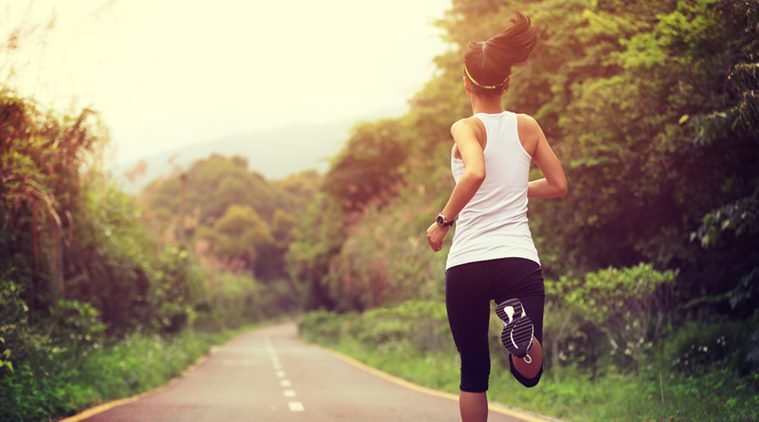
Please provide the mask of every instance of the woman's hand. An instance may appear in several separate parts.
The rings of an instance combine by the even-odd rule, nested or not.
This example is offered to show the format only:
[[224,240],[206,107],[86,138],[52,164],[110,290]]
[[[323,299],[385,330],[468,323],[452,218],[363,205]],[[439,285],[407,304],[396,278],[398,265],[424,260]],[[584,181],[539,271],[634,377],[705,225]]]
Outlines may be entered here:
[[443,241],[446,235],[449,230],[449,227],[444,228],[435,222],[433,222],[426,232],[428,242],[433,251],[438,252],[442,247]]

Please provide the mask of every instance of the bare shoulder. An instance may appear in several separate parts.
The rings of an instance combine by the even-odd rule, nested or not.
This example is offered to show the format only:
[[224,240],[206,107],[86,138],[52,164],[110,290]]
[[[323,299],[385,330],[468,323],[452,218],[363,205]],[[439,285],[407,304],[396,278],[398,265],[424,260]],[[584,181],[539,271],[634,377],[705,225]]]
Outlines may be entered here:
[[451,128],[451,134],[456,141],[457,138],[465,138],[470,136],[476,139],[479,144],[484,148],[487,141],[487,137],[485,127],[481,120],[473,116],[465,118],[456,121]]
[[536,120],[531,116],[527,114],[517,114],[517,120],[520,136],[524,130],[525,135],[534,135],[538,134],[541,130],[540,126]]
[[472,116],[472,117],[463,118],[458,120],[452,124],[451,129],[452,136],[455,132],[463,130],[470,131],[476,131],[478,127],[479,121],[478,119]]

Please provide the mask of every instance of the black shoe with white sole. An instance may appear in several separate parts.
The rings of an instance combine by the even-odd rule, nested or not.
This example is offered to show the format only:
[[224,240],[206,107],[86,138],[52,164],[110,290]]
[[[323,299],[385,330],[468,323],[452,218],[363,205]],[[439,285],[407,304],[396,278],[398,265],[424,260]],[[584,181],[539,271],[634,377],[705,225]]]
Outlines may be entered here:
[[513,355],[521,358],[525,356],[532,345],[534,337],[534,326],[532,322],[525,312],[522,304],[517,298],[511,298],[497,305],[496,309],[496,313],[500,319],[504,322],[504,327],[501,337],[502,343],[507,350]]

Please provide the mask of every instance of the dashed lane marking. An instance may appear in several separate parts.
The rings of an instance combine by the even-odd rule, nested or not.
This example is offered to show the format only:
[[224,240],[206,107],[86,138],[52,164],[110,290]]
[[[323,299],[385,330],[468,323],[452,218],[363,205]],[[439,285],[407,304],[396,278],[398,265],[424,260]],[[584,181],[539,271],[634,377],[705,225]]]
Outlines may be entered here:
[[[285,379],[285,373],[274,346],[268,337],[266,340],[266,346],[271,359],[277,378],[280,378],[280,384],[284,389],[283,393],[286,398],[294,398],[296,395],[295,389],[287,388],[292,386],[291,380]],[[304,412],[305,409],[301,401],[288,401],[288,407],[291,412]]]
[[293,412],[302,412],[305,410],[303,405],[301,402],[295,401],[290,401],[288,404],[289,410]]

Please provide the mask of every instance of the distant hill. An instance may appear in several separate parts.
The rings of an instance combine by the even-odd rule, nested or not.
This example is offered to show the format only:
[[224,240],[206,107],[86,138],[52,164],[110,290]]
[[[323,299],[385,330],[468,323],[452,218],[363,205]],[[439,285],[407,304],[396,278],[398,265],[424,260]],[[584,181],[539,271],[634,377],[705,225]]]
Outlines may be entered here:
[[[364,116],[366,117],[320,125],[296,125],[268,131],[227,136],[215,140],[199,143],[153,155],[129,162],[116,164],[114,175],[126,191],[136,193],[146,185],[157,178],[167,176],[177,169],[185,169],[194,161],[207,157],[213,153],[225,155],[240,155],[247,158],[251,169],[260,173],[268,179],[279,179],[293,173],[309,169],[323,171],[328,168],[329,160],[338,153],[347,140],[350,129],[357,122],[366,119],[370,120],[378,116]],[[139,177],[128,180],[125,174],[139,165],[143,168]],[[403,111],[395,110],[375,114],[384,116],[396,114]]]

